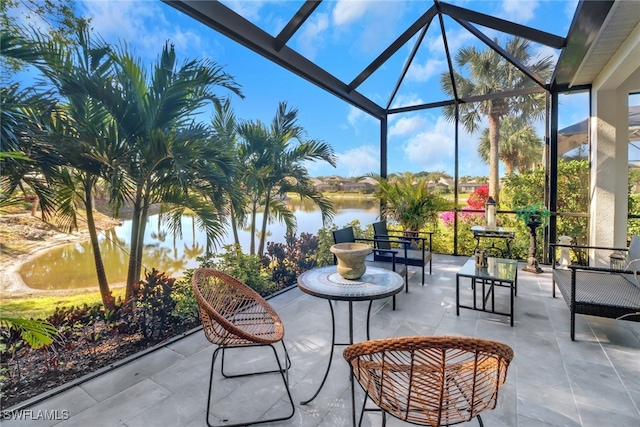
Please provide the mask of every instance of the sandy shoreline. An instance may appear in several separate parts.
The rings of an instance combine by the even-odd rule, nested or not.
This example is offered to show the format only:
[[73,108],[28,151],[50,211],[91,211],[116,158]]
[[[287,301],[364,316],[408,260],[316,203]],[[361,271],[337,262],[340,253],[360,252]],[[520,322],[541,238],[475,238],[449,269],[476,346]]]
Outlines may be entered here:
[[[31,288],[26,285],[18,272],[21,266],[48,251],[69,244],[89,240],[88,230],[84,229],[71,233],[65,233],[60,231],[53,225],[44,222],[27,214],[19,214],[15,215],[2,215],[2,238],[4,247],[6,241],[20,245],[21,249],[19,254],[0,253],[0,298],[5,299],[20,297],[40,295],[65,295],[77,293],[83,290],[40,290]],[[105,230],[119,225],[121,221],[106,217],[100,220],[99,229]],[[31,221],[35,222],[35,227],[28,226]],[[40,231],[35,237],[33,231]],[[19,225],[16,219],[20,219]],[[97,283],[96,288],[91,290],[97,290]]]

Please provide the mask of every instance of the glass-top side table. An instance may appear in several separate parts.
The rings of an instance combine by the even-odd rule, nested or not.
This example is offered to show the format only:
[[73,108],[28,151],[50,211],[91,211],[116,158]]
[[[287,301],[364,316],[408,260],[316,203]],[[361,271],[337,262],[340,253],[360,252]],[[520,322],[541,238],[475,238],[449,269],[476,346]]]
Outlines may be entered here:
[[[518,264],[516,260],[489,257],[487,261],[488,267],[476,267],[474,259],[468,260],[456,274],[456,313],[459,317],[460,308],[463,308],[486,312],[510,317],[510,325],[513,326],[514,320],[514,297],[517,296],[517,280]],[[495,291],[496,287],[505,287],[510,289],[510,310],[508,313],[495,311]],[[464,305],[460,303],[460,278],[471,278],[471,287],[473,291],[473,305]],[[481,291],[481,305],[477,301],[477,295],[479,288]]]

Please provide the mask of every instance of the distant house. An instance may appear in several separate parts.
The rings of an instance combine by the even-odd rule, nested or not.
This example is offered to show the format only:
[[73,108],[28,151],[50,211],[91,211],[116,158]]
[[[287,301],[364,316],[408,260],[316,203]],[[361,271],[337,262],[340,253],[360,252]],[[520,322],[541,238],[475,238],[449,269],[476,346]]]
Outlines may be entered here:
[[437,182],[431,181],[427,184],[429,189],[433,191],[445,192],[452,191],[453,189],[453,180],[451,179],[444,178],[440,178]]
[[468,182],[462,183],[459,184],[459,192],[464,193],[470,193],[475,191],[480,187],[484,185],[487,185],[487,183],[483,183],[472,181]]
[[369,176],[359,180],[355,178],[345,178],[333,175],[335,176],[312,178],[312,183],[315,189],[319,191],[336,191],[353,192],[372,193],[377,185],[377,181]]

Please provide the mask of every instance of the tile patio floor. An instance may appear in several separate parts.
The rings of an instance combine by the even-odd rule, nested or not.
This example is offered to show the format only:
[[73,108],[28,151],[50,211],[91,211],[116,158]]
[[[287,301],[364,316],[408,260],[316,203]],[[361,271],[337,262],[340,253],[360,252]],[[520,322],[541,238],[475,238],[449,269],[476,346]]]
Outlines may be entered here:
[[[502,341],[513,347],[515,356],[500,394],[497,409],[482,414],[486,427],[582,426],[586,427],[619,426],[640,427],[640,323],[579,316],[576,322],[576,342],[571,342],[569,336],[569,312],[562,298],[552,299],[549,267],[540,276],[519,271],[514,327],[509,327],[509,318],[462,309],[459,318],[455,312],[455,273],[467,258],[435,255],[432,276],[427,275],[425,287],[420,286],[418,269],[412,271],[410,292],[398,294],[397,311],[392,311],[390,300],[374,301],[371,323],[371,338],[411,335],[467,335]],[[133,361],[27,408],[34,414],[39,410],[69,411],[70,419],[55,421],[3,421],[2,426],[52,425],[67,426],[205,426],[206,399],[211,356],[214,349],[200,331]],[[330,316],[327,301],[306,295],[296,288],[269,300],[285,322],[285,339],[293,364],[289,376],[297,412],[291,420],[270,425],[295,426],[349,426],[351,417],[348,368],[338,347],[328,381],[318,397],[305,407],[298,404],[313,394],[326,367],[330,334]],[[257,417],[283,413],[283,391],[275,377],[262,376],[226,381],[214,392],[219,401],[214,414],[220,417]],[[228,368],[267,366],[269,353],[250,350],[227,354]],[[356,340],[363,340],[367,303],[354,303]],[[346,341],[347,302],[336,305],[337,328]],[[367,413],[363,426],[380,426],[379,413]],[[388,417],[388,426],[408,425]],[[508,302],[508,294],[504,293],[496,299]],[[362,396],[358,386],[357,406]],[[478,426],[477,420],[465,425]],[[468,281],[462,281],[463,287],[468,288]]]

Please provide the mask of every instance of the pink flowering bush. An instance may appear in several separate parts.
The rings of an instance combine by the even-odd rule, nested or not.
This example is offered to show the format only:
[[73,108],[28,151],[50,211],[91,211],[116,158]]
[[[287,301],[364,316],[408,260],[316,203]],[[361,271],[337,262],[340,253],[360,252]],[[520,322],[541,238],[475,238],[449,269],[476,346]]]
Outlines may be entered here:
[[[474,225],[480,220],[484,218],[484,213],[470,212],[465,210],[475,210],[484,209],[485,204],[489,196],[489,190],[487,185],[482,185],[469,195],[467,202],[468,207],[464,208],[459,214],[459,219],[462,223]],[[450,226],[454,224],[455,213],[451,211],[445,211],[439,217],[445,226]]]
[[[475,245],[475,241],[471,232],[471,227],[475,225],[481,225],[484,221],[484,212],[474,212],[472,211],[484,209],[484,205],[489,196],[488,190],[488,186],[484,185],[474,191],[469,197],[467,201],[467,206],[458,212],[458,223],[459,227],[458,234],[458,252],[461,254],[470,254]],[[453,225],[456,213],[452,211],[445,211],[438,216],[444,226],[445,230],[438,237],[434,245],[434,250],[444,250],[444,248],[453,246]]]

